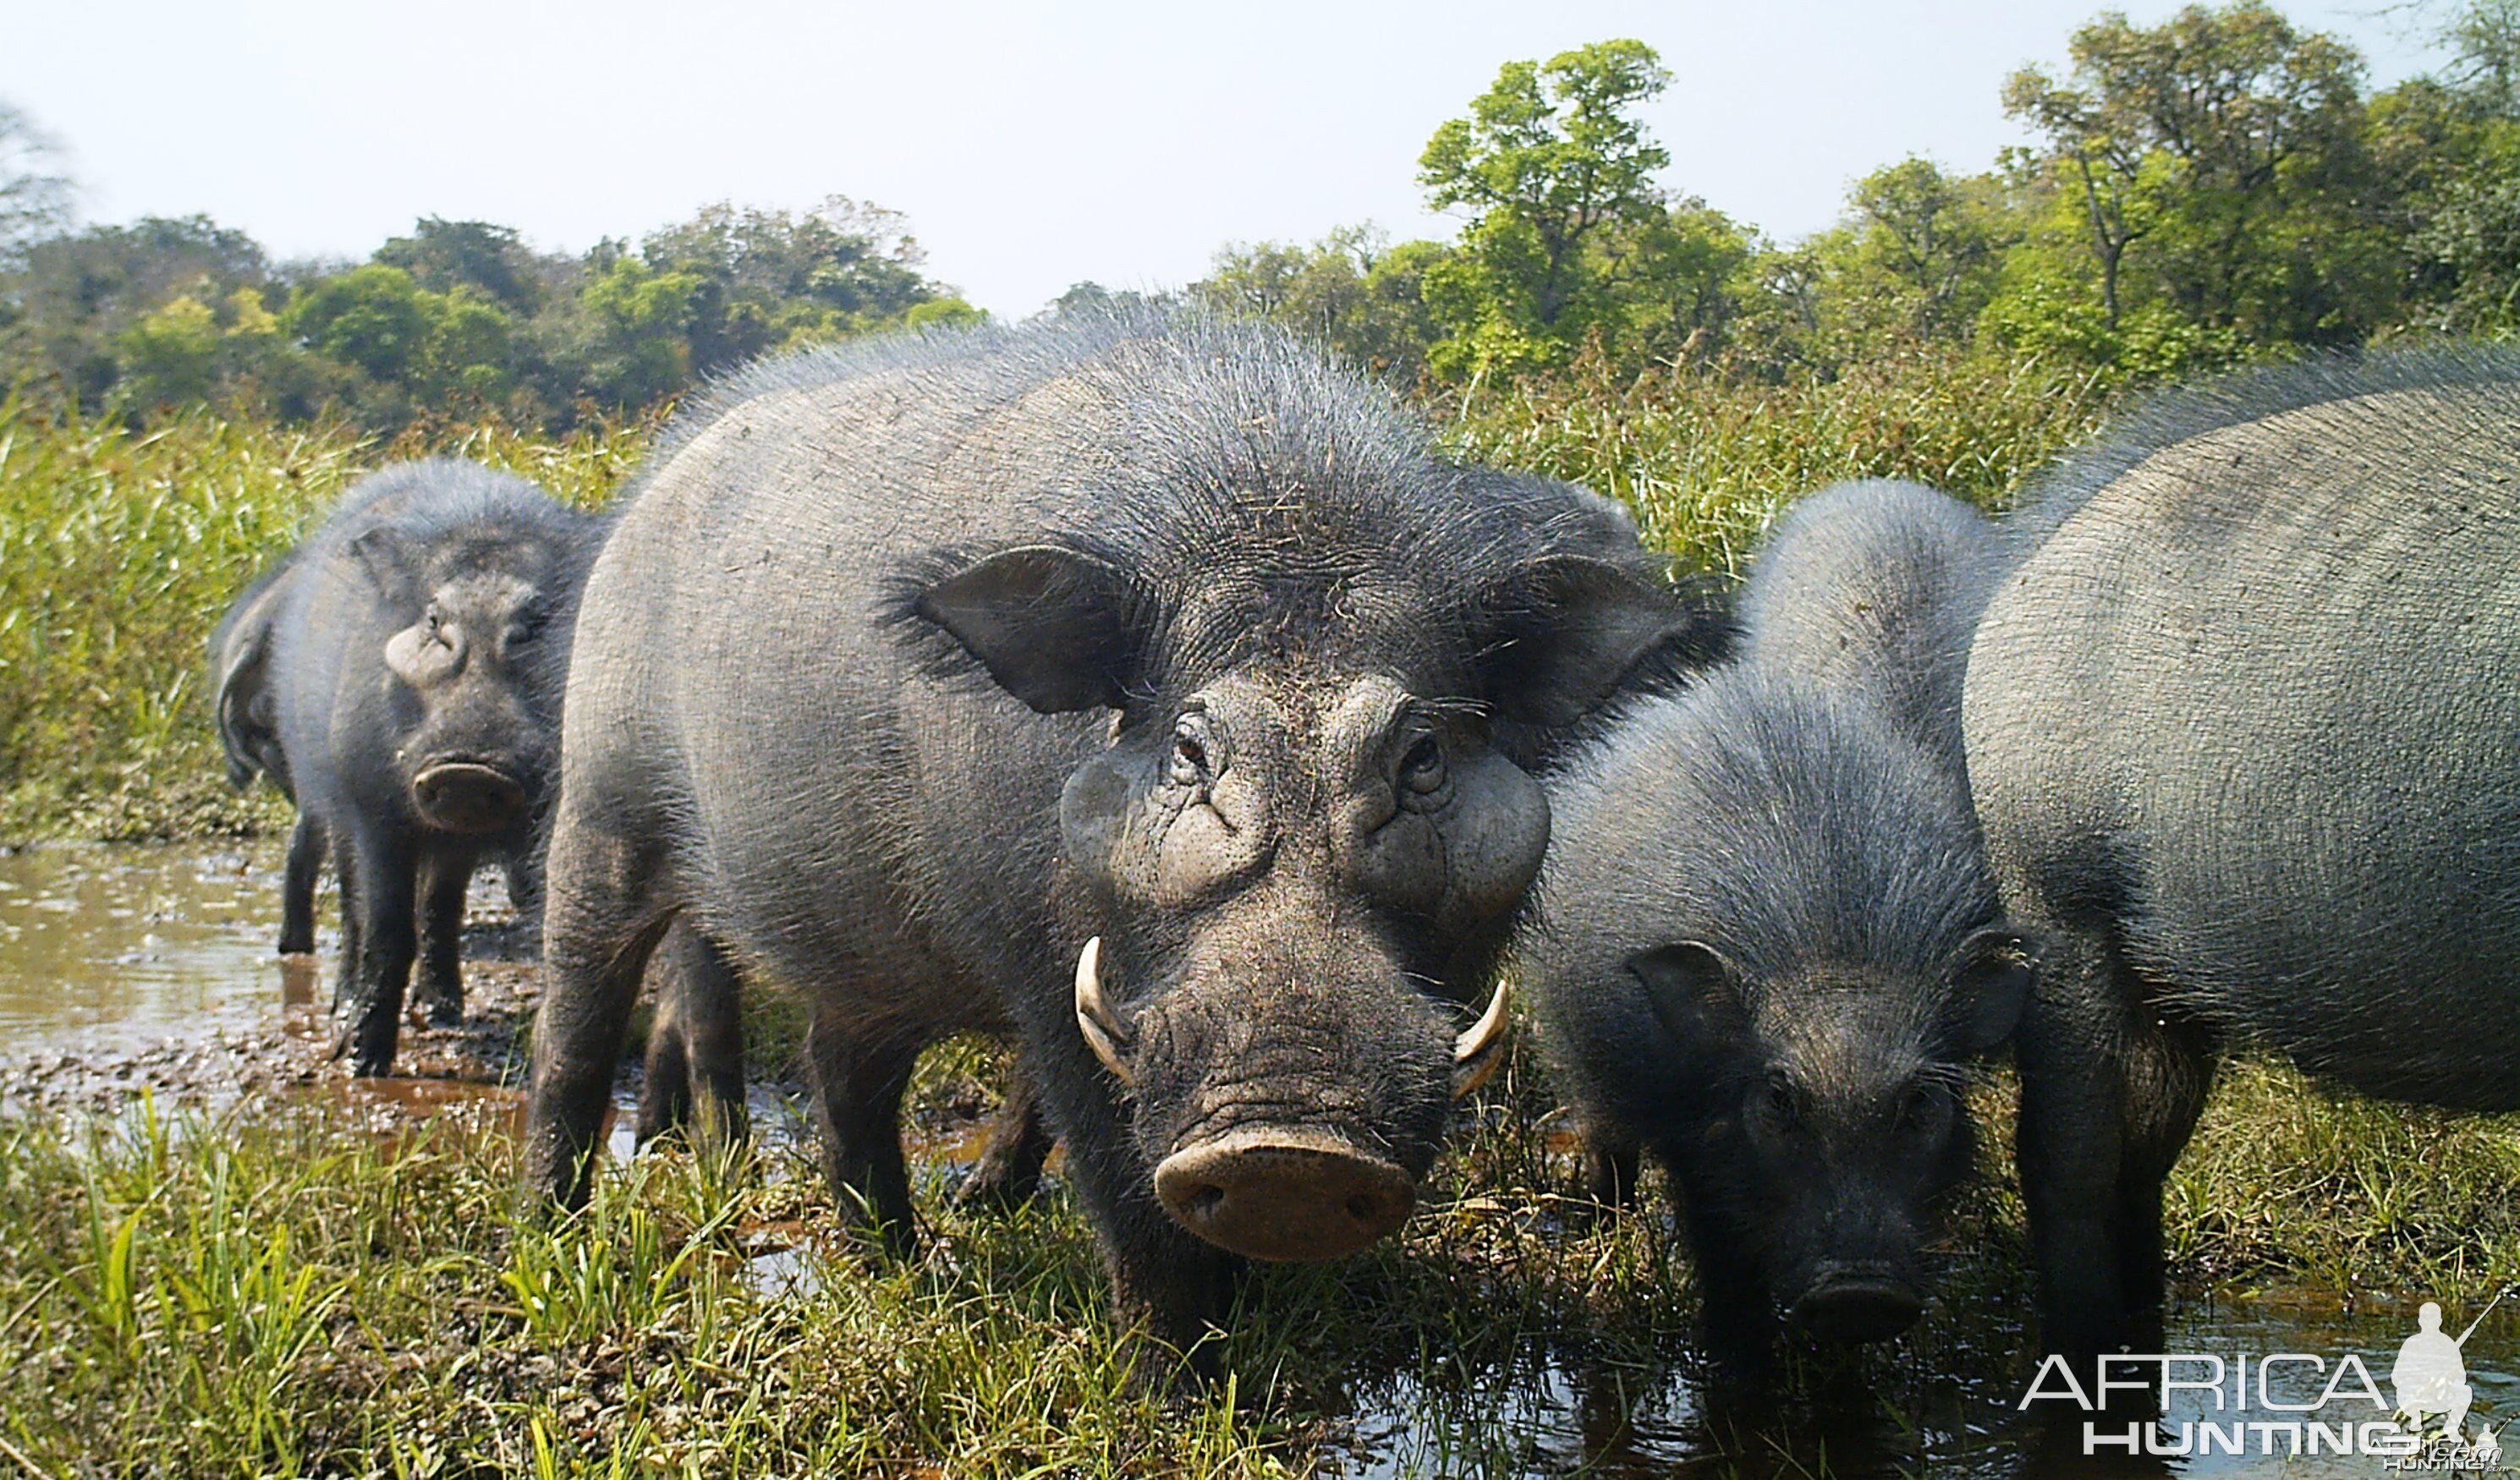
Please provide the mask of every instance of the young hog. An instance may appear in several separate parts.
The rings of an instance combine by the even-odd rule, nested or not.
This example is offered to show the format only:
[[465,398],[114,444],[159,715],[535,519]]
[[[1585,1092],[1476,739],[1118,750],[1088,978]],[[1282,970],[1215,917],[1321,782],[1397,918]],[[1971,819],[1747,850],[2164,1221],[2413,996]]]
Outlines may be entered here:
[[2045,938],[2042,980],[2015,1046],[2023,1084],[2018,1154],[2039,1270],[2046,1345],[2080,1361],[2123,1347],[2157,1352],[2162,1282],[2160,1188],[2192,1129],[2226,1040],[2253,1039],[2334,1083],[2382,1097],[2486,1111],[2520,1109],[2520,356],[2473,351],[2295,366],[2171,397],[2049,477],[2023,507],[2036,545],[1988,605],[1967,667],[1964,717],[1968,761],[1990,862],[2013,918]]
[[1543,1024],[1550,1058],[1584,1126],[1596,1196],[1621,1202],[1633,1186],[1639,1147],[1651,1151],[1675,1179],[1713,1351],[1737,1373],[1758,1374],[1782,1322],[1828,1341],[1891,1336],[1913,1322],[1928,1288],[1926,1247],[1939,1233],[1938,1204],[1972,1164],[1965,1065],[2005,1038],[2028,988],[2029,966],[1980,861],[1966,792],[1950,767],[1858,697],[1744,663],[1721,670],[1685,694],[1636,702],[1604,740],[1552,781],[1553,850],[1515,956]]
[[[1235,1257],[1318,1260],[1360,1249],[1402,1222],[1461,1093],[1496,1061],[1505,1012],[1471,1005],[1547,842],[1548,806],[1529,773],[1557,734],[1636,670],[1690,647],[1695,627],[1640,550],[1603,552],[1598,506],[1576,489],[1447,463],[1394,399],[1266,327],[1136,315],[844,346],[759,365],[685,415],[593,570],[571,676],[526,1147],[528,1185],[564,1202],[580,1200],[643,962],[672,920],[695,924],[703,1000],[724,1001],[728,971],[791,984],[811,1005],[807,1047],[831,1183],[898,1239],[912,1222],[897,1105],[919,1051],[956,1031],[1011,1031],[1106,1257],[1122,1317],[1185,1343],[1224,1312]],[[726,1082],[696,1041],[683,1050],[696,1084]]]
[[466,885],[480,860],[504,859],[514,881],[528,870],[557,767],[560,711],[578,593],[604,527],[599,519],[562,508],[525,481],[467,463],[433,460],[389,468],[363,479],[316,533],[238,602],[212,645],[220,678],[216,704],[234,777],[267,772],[300,810],[287,879],[282,949],[310,949],[312,881],[326,847],[335,855],[342,891],[343,946],[335,1008],[341,1021],[337,1046],[362,1074],[385,1073],[392,1061],[407,980],[418,957],[418,1000],[443,1021],[461,1015],[459,949]]
[[1778,521],[1755,562],[1739,603],[1743,659],[1768,670],[1857,695],[1962,775],[1959,697],[1971,636],[1980,611],[2005,562],[1996,524],[1975,508],[1931,488],[1889,478],[1834,484],[1796,503]]

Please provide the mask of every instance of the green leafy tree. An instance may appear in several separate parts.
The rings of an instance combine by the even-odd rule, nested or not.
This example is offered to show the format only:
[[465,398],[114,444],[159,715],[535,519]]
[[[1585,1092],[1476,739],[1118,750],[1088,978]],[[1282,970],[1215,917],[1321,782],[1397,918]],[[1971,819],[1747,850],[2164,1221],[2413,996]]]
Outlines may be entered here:
[[14,322],[0,338],[0,383],[24,383],[35,395],[100,407],[111,399],[122,381],[122,336],[146,316],[180,293],[213,305],[240,288],[259,289],[271,281],[267,258],[250,237],[201,216],[178,218],[146,217],[124,226],[97,226],[38,239],[24,246],[13,267],[0,277],[0,298]]
[[179,294],[147,313],[117,337],[126,376],[135,395],[147,405],[181,404],[207,400],[213,391],[222,339],[214,310],[192,294]]
[[432,327],[432,303],[409,272],[397,267],[371,263],[321,279],[300,290],[292,299],[285,322],[310,351],[356,369],[380,383],[397,381],[416,364]]
[[1421,290],[1427,267],[1448,257],[1451,249],[1438,243],[1413,242],[1393,247],[1371,225],[1339,229],[1309,247],[1275,242],[1232,247],[1218,253],[1210,277],[1191,287],[1190,295],[1226,312],[1271,319],[1318,339],[1360,366],[1403,383],[1413,383],[1424,370],[1427,351],[1438,335]]
[[1853,221],[1845,265],[1848,293],[1866,299],[1868,328],[1903,333],[1919,339],[1964,338],[1992,297],[2003,253],[2024,235],[2015,209],[1994,176],[1950,176],[1930,160],[1913,157],[1858,180],[1849,197]]
[[1594,326],[1612,361],[1633,366],[1648,361],[1674,365],[1704,364],[1730,353],[1755,285],[1752,269],[1759,253],[1756,235],[1698,200],[1688,199],[1633,224],[1624,224],[1604,234],[1598,246],[1598,277],[1605,302]]
[[2073,220],[2097,273],[2102,337],[2129,332],[2129,316],[2140,307],[2194,338],[2208,359],[2273,344],[2356,343],[2386,318],[2394,290],[2392,245],[2381,226],[2383,187],[2364,148],[2360,56],[2324,34],[2302,32],[2261,0],[2239,0],[2221,10],[2190,5],[2157,27],[2138,27],[2113,12],[2078,31],[2072,40],[2073,75],[2061,81],[2032,67],[2015,74],[2004,91],[2006,109],[2048,137],[2045,164],[2062,218]]
[[1517,370],[1558,362],[1593,330],[1617,316],[1598,248],[1613,230],[1650,226],[1666,209],[1652,177],[1668,163],[1668,153],[1652,142],[1633,110],[1660,93],[1671,79],[1650,48],[1635,40],[1610,40],[1560,54],[1544,63],[1509,62],[1489,91],[1472,100],[1470,115],[1441,124],[1421,157],[1419,178],[1433,207],[1472,213],[1458,250],[1425,269],[1423,297],[1446,336],[1429,350],[1437,374],[1457,377],[1493,369]]
[[835,338],[900,325],[913,307],[939,295],[920,270],[925,257],[901,214],[835,195],[806,213],[738,208],[727,202],[704,207],[693,220],[648,237],[641,252],[651,267],[691,282],[688,334],[692,370],[705,374],[791,344]]
[[431,403],[470,403],[477,407],[505,409],[516,389],[514,329],[510,316],[497,303],[469,286],[460,286],[444,295],[429,295],[430,319],[414,386],[415,394]]
[[574,276],[573,265],[562,259],[541,259],[524,244],[516,229],[478,221],[449,221],[430,215],[416,222],[412,235],[390,239],[373,255],[373,262],[405,270],[425,291],[444,294],[467,288],[510,314],[530,315],[545,301],[554,279]]
[[637,408],[654,405],[690,384],[694,368],[689,335],[703,283],[696,274],[659,271],[641,256],[621,252],[600,270],[590,272],[578,296],[569,358],[576,365],[576,395],[606,408]]

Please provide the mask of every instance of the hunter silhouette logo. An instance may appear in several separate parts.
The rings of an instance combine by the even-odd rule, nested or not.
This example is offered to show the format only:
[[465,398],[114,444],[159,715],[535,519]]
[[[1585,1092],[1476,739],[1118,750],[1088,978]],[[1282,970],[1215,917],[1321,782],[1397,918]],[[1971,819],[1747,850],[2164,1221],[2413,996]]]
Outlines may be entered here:
[[2485,1426],[2472,1442],[2462,1433],[2475,1395],[2466,1377],[2463,1344],[2510,1291],[2506,1286],[2453,1338],[2441,1331],[2443,1310],[2437,1302],[2427,1301],[2418,1310],[2418,1330],[2404,1341],[2390,1374],[2396,1394],[2398,1421],[2422,1439],[2430,1417],[2441,1416],[2442,1424],[2425,1457],[2450,1461],[2454,1467],[2489,1466],[2499,1460],[2500,1447],[2494,1428]]

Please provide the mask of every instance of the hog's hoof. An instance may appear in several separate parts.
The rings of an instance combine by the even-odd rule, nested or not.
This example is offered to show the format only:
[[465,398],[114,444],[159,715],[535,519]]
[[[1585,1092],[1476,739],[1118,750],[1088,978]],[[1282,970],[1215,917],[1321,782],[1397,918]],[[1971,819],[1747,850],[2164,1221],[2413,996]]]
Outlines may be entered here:
[[954,1194],[954,1203],[960,1208],[997,1212],[1011,1212],[1032,1199],[1039,1190],[1040,1172],[1036,1169],[1028,1173],[1015,1168],[992,1165],[984,1159]]

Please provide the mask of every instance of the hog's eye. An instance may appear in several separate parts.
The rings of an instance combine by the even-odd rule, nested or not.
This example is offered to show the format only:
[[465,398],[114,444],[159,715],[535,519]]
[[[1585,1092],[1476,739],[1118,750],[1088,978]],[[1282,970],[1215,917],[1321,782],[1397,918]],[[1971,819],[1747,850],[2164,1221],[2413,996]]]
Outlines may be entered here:
[[1205,726],[1194,717],[1186,717],[1176,729],[1169,770],[1170,780],[1176,785],[1187,787],[1200,785],[1212,779],[1214,773]]
[[433,640],[444,642],[442,630],[444,619],[438,607],[432,605],[425,610],[424,621],[428,636]]
[[1419,740],[1404,754],[1400,766],[1401,781],[1413,791],[1422,795],[1440,790],[1444,785],[1447,774],[1445,757],[1440,742],[1430,736]]
[[542,624],[538,618],[522,617],[512,623],[506,631],[506,645],[512,648],[530,644],[540,636]]
[[1796,1125],[1801,1117],[1801,1099],[1790,1078],[1782,1070],[1772,1070],[1765,1077],[1759,1093],[1763,1109],[1778,1125],[1789,1127]]
[[1932,1086],[1920,1083],[1910,1087],[1903,1096],[1899,1111],[1900,1128],[1919,1135],[1939,1131],[1951,1107],[1947,1099]]

